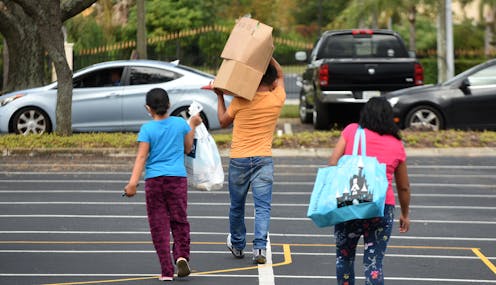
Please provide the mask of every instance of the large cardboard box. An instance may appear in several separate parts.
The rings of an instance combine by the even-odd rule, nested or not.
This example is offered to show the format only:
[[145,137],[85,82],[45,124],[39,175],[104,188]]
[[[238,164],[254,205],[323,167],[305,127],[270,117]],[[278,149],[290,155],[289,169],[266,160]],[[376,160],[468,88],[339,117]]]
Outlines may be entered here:
[[227,93],[250,100],[253,98],[269,63],[274,49],[272,34],[272,27],[266,25],[254,19],[248,18],[240,18],[233,29],[227,41],[221,56],[223,60],[213,84],[213,88],[218,88],[223,90]]

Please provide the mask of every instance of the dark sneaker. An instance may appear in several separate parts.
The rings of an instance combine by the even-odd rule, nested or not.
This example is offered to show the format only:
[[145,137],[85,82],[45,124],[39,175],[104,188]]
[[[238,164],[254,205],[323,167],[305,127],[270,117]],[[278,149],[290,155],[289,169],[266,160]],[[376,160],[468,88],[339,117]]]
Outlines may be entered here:
[[185,277],[190,275],[191,271],[188,261],[185,258],[181,257],[177,259],[176,263],[177,269],[177,273],[178,277]]
[[228,234],[226,244],[227,248],[230,250],[234,257],[238,258],[242,258],[244,257],[244,253],[243,250],[240,250],[233,247],[231,240],[231,234]]
[[266,249],[254,249],[253,252],[253,262],[256,264],[265,264],[266,262]]

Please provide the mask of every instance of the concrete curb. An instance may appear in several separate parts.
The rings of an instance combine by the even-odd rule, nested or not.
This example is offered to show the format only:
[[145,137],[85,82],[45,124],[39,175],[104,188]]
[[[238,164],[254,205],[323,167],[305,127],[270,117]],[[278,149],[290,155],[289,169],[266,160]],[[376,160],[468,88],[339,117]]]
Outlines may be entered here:
[[[57,148],[53,149],[3,149],[1,157],[14,156],[23,157],[46,156],[61,157],[88,156],[111,157],[134,157],[136,153],[136,149],[132,148],[127,149],[109,148],[79,149],[67,148]],[[406,148],[407,155],[412,157],[417,156],[429,156],[433,157],[440,156],[463,157],[496,157],[496,148],[488,148]],[[321,157],[326,158],[330,156],[332,152],[332,148],[311,148],[289,149],[275,148],[273,151],[273,157],[283,157],[287,156],[294,157]],[[219,151],[222,157],[229,157],[229,149],[220,149]]]

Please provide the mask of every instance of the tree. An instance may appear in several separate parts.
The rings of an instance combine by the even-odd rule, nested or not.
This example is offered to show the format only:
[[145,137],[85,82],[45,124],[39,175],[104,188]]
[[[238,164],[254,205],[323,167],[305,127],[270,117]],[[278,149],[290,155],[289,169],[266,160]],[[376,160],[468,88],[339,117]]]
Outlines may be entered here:
[[97,0],[67,0],[62,2],[58,0],[37,1],[21,0],[0,0],[0,32],[4,37],[9,50],[9,73],[5,90],[22,89],[40,85],[44,82],[43,77],[44,73],[45,51],[53,63],[59,82],[57,92],[56,123],[57,126],[55,132],[61,135],[68,135],[72,134],[71,123],[72,85],[72,73],[66,60],[64,46],[64,37],[62,31],[62,22],[76,15],[93,4]]
[[295,0],[297,9],[294,9],[292,13],[295,19],[296,29],[302,36],[313,39],[316,39],[322,28],[333,22],[347,6],[349,1],[329,1],[321,0],[315,1]]
[[481,0],[480,7],[481,19],[484,19],[485,23],[485,55],[490,56],[496,49],[496,41],[494,38],[496,31],[496,0]]
[[419,12],[419,8],[422,7],[424,11],[431,11],[436,10],[438,0],[357,0],[349,1],[349,5],[331,25],[331,27],[341,26],[339,27],[347,26],[351,28],[360,27],[360,23],[370,26],[374,28],[381,27],[386,27],[392,29],[390,20],[393,18],[403,17],[403,19],[407,19],[409,24],[409,49],[416,51],[416,26],[417,16]]

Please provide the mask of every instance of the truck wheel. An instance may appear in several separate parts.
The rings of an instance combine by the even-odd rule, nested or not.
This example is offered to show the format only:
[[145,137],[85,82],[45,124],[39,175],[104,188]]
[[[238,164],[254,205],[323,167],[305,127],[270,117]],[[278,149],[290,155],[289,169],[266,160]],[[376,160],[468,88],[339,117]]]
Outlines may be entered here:
[[300,94],[299,107],[299,115],[301,123],[305,124],[309,124],[313,122],[312,121],[313,113],[308,111],[312,109],[311,108],[306,101],[305,97],[301,95]]
[[405,123],[405,127],[414,129],[419,130],[430,130],[437,131],[444,128],[444,120],[440,112],[435,108],[430,106],[422,105],[423,106],[418,106],[409,111],[406,117]]
[[313,111],[313,123],[314,129],[319,130],[328,130],[330,126],[331,121],[329,111],[329,107],[327,104],[320,102],[316,97],[315,104]]

